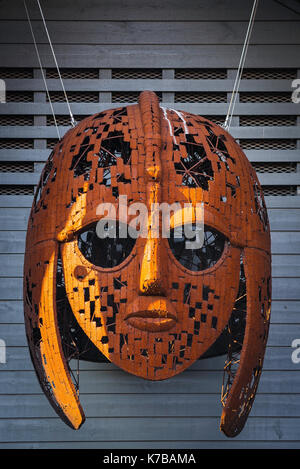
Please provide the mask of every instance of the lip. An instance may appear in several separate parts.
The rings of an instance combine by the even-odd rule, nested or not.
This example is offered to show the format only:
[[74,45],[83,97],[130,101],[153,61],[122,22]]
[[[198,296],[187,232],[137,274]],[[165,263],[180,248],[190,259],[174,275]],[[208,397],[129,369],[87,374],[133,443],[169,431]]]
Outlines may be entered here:
[[147,311],[140,311],[133,313],[129,314],[126,319],[129,324],[135,328],[149,332],[161,332],[166,331],[172,328],[176,323],[176,318],[173,314],[166,311],[149,310]]
[[133,327],[142,331],[151,332],[164,332],[174,327],[177,322],[177,316],[173,306],[167,298],[157,297],[141,297],[138,301],[133,303],[129,309],[130,313],[125,318],[126,322]]

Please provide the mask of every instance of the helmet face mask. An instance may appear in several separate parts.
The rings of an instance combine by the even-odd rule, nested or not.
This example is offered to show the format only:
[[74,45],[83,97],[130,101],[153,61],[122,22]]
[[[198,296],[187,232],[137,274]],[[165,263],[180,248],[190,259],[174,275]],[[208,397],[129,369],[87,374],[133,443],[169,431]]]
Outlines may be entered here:
[[[24,300],[27,335],[33,361],[43,389],[59,414],[72,428],[78,428],[85,419],[69,373],[59,324],[64,314],[57,297],[57,267],[60,262],[66,300],[74,321],[92,346],[112,362],[126,371],[146,379],[161,380],[178,374],[210,350],[228,327],[239,302],[242,263],[247,293],[243,320],[246,326],[240,366],[232,385],[228,383],[227,394],[223,396],[224,407],[221,428],[230,437],[240,432],[249,412],[260,374],[268,330],[270,294],[270,237],[267,214],[261,189],[254,171],[234,139],[220,127],[201,117],[161,108],[155,93],[143,92],[137,105],[106,111],[83,120],[58,143],[44,170],[29,219],[24,276]],[[186,239],[172,237],[176,224],[175,215],[171,220],[171,237],[153,236],[152,204],[163,204],[193,207],[189,213],[194,214],[199,203],[204,207],[204,243],[200,249],[186,249]],[[101,239],[98,235],[99,205],[110,204],[116,217],[114,237]],[[143,204],[148,211],[144,222],[144,236],[121,237],[134,222],[134,207]],[[119,202],[125,195],[129,208],[125,216]],[[64,392],[56,381],[58,374],[64,385]],[[256,351],[249,353],[249,339]],[[192,215],[187,221],[190,225],[196,223]],[[49,393],[49,383],[56,383]]]

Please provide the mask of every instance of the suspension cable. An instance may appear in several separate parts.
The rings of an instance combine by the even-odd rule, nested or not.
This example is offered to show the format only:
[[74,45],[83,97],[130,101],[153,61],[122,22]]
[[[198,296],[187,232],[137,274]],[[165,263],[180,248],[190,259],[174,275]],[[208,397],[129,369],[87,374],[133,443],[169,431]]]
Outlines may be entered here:
[[40,12],[44,26],[45,30],[51,50],[55,64],[61,84],[66,102],[69,112],[71,121],[71,125],[74,127],[76,124],[76,122],[72,113],[70,105],[64,85],[60,71],[56,57],[52,43],[48,30],[43,12],[41,5],[39,0],[37,0],[37,2]]
[[26,0],[23,0],[25,10],[27,18],[31,32],[36,52],[41,72],[45,87],[48,99],[53,117],[58,137],[60,140],[60,134],[55,114],[52,102],[47,84],[46,79],[41,60],[35,36],[33,29],[32,24],[27,7],[26,2]]
[[228,110],[225,121],[223,127],[228,131],[230,127],[232,119],[237,97],[238,92],[243,71],[246,57],[250,40],[251,35],[255,19],[255,17],[258,5],[258,0],[254,0],[251,14],[245,38],[241,55],[236,76],[230,101]]

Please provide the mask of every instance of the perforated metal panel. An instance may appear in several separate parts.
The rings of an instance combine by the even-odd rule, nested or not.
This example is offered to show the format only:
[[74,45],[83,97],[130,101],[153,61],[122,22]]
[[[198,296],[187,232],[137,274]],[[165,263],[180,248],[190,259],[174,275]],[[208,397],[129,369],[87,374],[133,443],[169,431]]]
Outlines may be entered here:
[[223,103],[227,102],[227,93],[221,92],[176,92],[175,95],[175,102],[182,103]]
[[34,123],[34,116],[30,115],[0,115],[0,126],[32,126]]
[[6,102],[31,102],[33,101],[33,92],[28,91],[7,91],[6,94]]
[[[296,115],[250,115],[240,115],[239,123],[240,127],[290,127],[298,125]],[[210,92],[201,90],[192,92],[174,91],[174,103],[199,104],[224,103],[228,101],[227,93],[218,91]],[[296,149],[298,142],[294,139],[279,138],[273,139],[248,138],[239,140],[245,151],[250,150],[289,150]],[[223,68],[218,69],[214,68],[178,68],[174,70],[175,80],[189,79],[194,80],[226,80],[229,72]],[[162,68],[152,68],[117,68],[110,71],[112,79],[145,80],[149,79],[162,80]],[[290,101],[291,93],[287,92],[253,92],[240,92],[239,99],[241,103],[286,103]],[[244,69],[243,80],[260,80],[293,79],[296,75],[296,69]],[[99,68],[61,68],[62,79],[74,80],[99,79],[101,73]],[[5,114],[0,116],[0,126],[34,126],[34,115]],[[96,103],[101,102],[98,91],[83,91],[79,89],[76,91],[68,91],[68,98],[71,103]],[[105,94],[105,102],[111,97],[111,102],[115,104],[122,103],[133,103],[137,101],[139,91],[112,91]],[[25,138],[8,138],[0,140],[0,149],[29,149],[34,147],[34,140]],[[267,163],[256,163],[257,172],[265,173],[297,171],[295,165],[280,163],[275,167]],[[16,79],[33,78],[33,69],[1,68],[1,76]],[[7,94],[7,102],[13,102],[20,103],[33,102],[33,91],[10,90]],[[51,91],[50,95],[53,103],[65,103],[65,98],[62,91]],[[70,117],[66,114],[56,114],[58,126],[70,126]],[[204,116],[221,126],[224,122],[225,115],[209,115]],[[53,68],[47,68],[46,75],[48,79],[59,80],[57,70]],[[45,145],[47,149],[52,149],[57,141],[57,138],[45,138]],[[55,126],[52,114],[48,114],[46,120],[47,127]],[[85,115],[74,116],[78,123]],[[287,194],[292,195],[295,191],[288,192],[280,191],[281,195]],[[2,172],[10,171],[9,166],[5,169],[3,165]],[[162,102],[162,93],[158,92],[159,96]],[[20,166],[19,171],[24,171]],[[14,170],[18,170],[16,165]]]
[[47,148],[49,149],[53,149],[56,144],[58,141],[58,139],[47,139]]
[[297,144],[295,139],[240,139],[240,143],[241,147],[245,150],[259,149],[266,150],[268,149],[277,150],[296,149]]
[[[82,85],[78,84],[78,91],[67,91],[69,102],[85,104],[106,102],[109,107],[109,99],[114,105],[125,103],[134,103],[138,100],[139,91],[116,91],[112,89],[101,97],[101,92],[81,90]],[[199,91],[173,91],[175,104],[223,104],[228,102],[228,94],[223,91],[207,91],[199,89]],[[295,115],[240,115],[238,124],[242,127],[295,127],[297,123],[296,108]],[[180,80],[226,80],[228,75],[232,76],[232,71],[224,68],[178,68],[173,70],[173,76],[180,84]],[[240,143],[244,150],[295,150],[297,146],[297,140],[288,138],[241,138]],[[115,68],[105,72],[104,76],[110,76],[114,80],[163,80],[163,68]],[[292,96],[290,92],[253,91],[249,92],[241,91],[238,98],[241,103],[289,103]],[[290,80],[296,77],[296,69],[256,69],[246,68],[243,73],[243,80]],[[60,69],[63,79],[72,80],[100,79],[101,70],[97,68],[65,68]],[[32,127],[34,123],[34,116],[25,114],[1,114],[0,119],[0,126]],[[29,149],[34,147],[34,139],[23,138],[10,138],[0,139],[0,149]],[[33,78],[33,69],[27,68],[1,68],[1,76],[12,79],[17,79]],[[258,172],[264,173],[297,171],[296,166],[288,163],[279,163],[276,168],[268,163],[255,163]],[[33,91],[29,90],[9,90],[7,94],[7,102],[26,103],[33,102]],[[58,126],[70,126],[70,115],[57,113],[56,118]],[[52,103],[65,103],[63,91],[50,91]],[[206,114],[205,117],[220,125],[224,123],[225,115]],[[58,71],[54,68],[46,68],[47,79],[58,80]],[[48,137],[43,139],[46,149],[52,149],[58,139]],[[47,127],[54,127],[54,118],[49,112],[45,122]],[[78,122],[83,119],[86,115],[76,115],[74,119]],[[42,89],[38,96],[42,93],[47,103],[46,92]],[[164,99],[168,101],[173,94],[167,93]],[[163,94],[158,91],[159,99],[163,102]],[[293,195],[294,191],[290,193],[281,191],[282,196],[286,194]],[[169,70],[166,76],[172,76]],[[3,172],[10,170],[3,167]],[[90,114],[87,110],[86,117]],[[201,107],[198,111],[201,115]],[[37,122],[43,123],[43,119]]]
[[150,69],[144,68],[146,69],[113,69],[112,72],[112,79],[161,79],[162,77],[162,70],[160,69]]
[[260,127],[271,126],[269,127],[276,126],[288,126],[286,127],[297,125],[297,116],[270,116],[254,116],[248,115],[250,116],[240,116],[239,122],[241,126],[255,126]]
[[272,162],[254,162],[256,163],[252,163],[252,165],[256,171],[256,172],[261,173],[293,173],[297,172],[297,163],[293,162],[284,162],[280,163]]
[[28,195],[32,196],[34,193],[34,186],[18,185],[0,185],[0,195]]
[[0,79],[28,79],[33,78],[33,68],[6,68],[2,67],[1,69],[0,67]]
[[266,186],[262,186],[263,192],[265,197],[270,196],[296,196],[297,194],[297,186],[283,186],[277,185],[279,186],[271,185],[264,185]]
[[[76,91],[72,92],[68,92],[67,96],[69,101],[72,102],[88,103],[95,102],[93,103],[99,102],[99,93],[95,92],[85,92]],[[50,91],[52,92],[48,93],[50,94],[50,98],[52,102],[66,102],[64,93],[59,91],[55,92]],[[47,100],[48,102],[48,98],[47,96]]]
[[225,114],[224,116],[212,115],[206,115],[202,116],[206,118],[209,120],[218,125],[223,125],[225,121]]
[[[99,79],[99,69],[95,68],[96,69],[92,69],[86,68],[88,69],[66,68],[60,68],[60,72],[62,79],[75,79],[79,80],[86,79]],[[49,79],[59,79],[59,75],[57,69],[55,68],[50,68],[46,69],[46,78]]]
[[242,79],[253,79],[257,80],[264,79],[268,79],[272,80],[277,79],[282,79],[291,80],[297,77],[297,69],[278,69],[274,68],[262,69],[257,69],[245,68],[242,75]]
[[22,172],[20,173],[27,172],[33,172],[34,170],[34,163],[32,162],[0,162],[0,172],[8,172],[17,173]]
[[15,138],[6,138],[4,139],[0,139],[0,149],[28,149],[33,148],[34,144],[34,140],[33,139]]
[[[62,126],[70,126],[70,115],[57,115],[55,116],[57,124],[57,125]],[[49,126],[54,126],[55,124],[53,115],[48,115],[46,125]],[[74,116],[74,118],[77,123],[81,121],[84,118],[88,116],[80,115],[82,116]]]
[[239,97],[240,95],[240,102],[245,103],[290,103],[291,101],[291,92],[240,92]]
[[[115,103],[136,103],[138,99],[139,94],[138,90],[137,92],[113,92],[112,95],[112,102]],[[157,94],[160,100],[162,99],[162,95],[159,91]]]
[[175,79],[186,79],[191,80],[204,79],[208,79],[212,80],[217,79],[225,79],[227,76],[227,70],[225,69],[208,69],[194,68],[192,69],[176,69],[175,72]]

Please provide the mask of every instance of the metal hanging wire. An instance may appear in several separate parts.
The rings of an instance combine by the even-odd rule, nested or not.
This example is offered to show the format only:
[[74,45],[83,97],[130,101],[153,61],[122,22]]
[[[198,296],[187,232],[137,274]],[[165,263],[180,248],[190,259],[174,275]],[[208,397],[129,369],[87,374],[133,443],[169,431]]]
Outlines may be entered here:
[[27,18],[31,32],[36,52],[41,72],[45,87],[48,99],[53,117],[57,133],[59,139],[61,138],[53,106],[49,91],[47,84],[45,75],[42,64],[41,59],[37,45],[34,32],[33,29],[32,24],[27,7],[26,2],[26,0],[23,0],[25,10]]
[[255,20],[256,13],[258,5],[258,0],[254,0],[250,18],[245,38],[241,55],[236,76],[230,101],[228,110],[225,121],[223,126],[228,132],[230,127],[232,119],[237,97],[238,92],[243,71],[246,57],[253,27]]
[[43,12],[41,5],[39,0],[37,0],[37,2],[40,12],[44,26],[45,30],[51,50],[55,64],[58,74],[59,78],[63,91],[66,102],[69,112],[71,121],[71,125],[74,127],[76,124],[76,122],[72,113],[70,105],[64,85],[60,71],[56,57],[52,43],[48,30]]
[[[46,23],[42,8],[39,0],[37,0],[37,3],[43,23],[44,27],[55,64],[65,99],[68,109],[70,117],[71,126],[74,127],[76,124],[70,105],[66,91],[64,85],[59,67],[50,36]],[[57,122],[54,111],[44,72],[37,44],[30,17],[26,3],[26,0],[23,0],[27,18],[29,23],[32,36],[40,67],[47,94],[53,116],[58,135],[60,135],[59,132]]]

